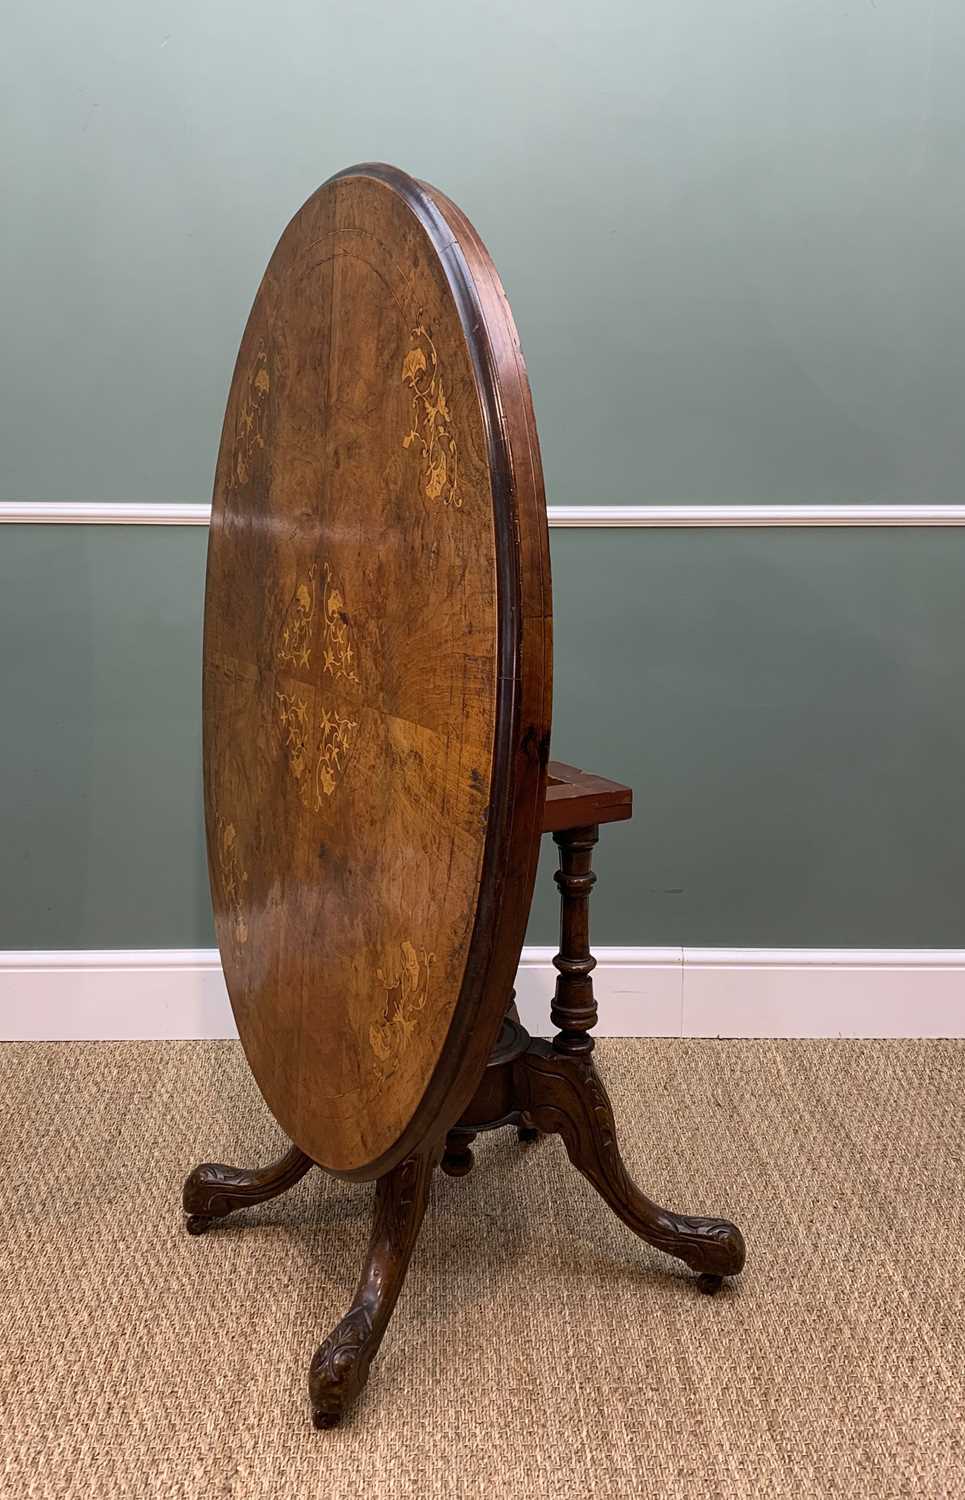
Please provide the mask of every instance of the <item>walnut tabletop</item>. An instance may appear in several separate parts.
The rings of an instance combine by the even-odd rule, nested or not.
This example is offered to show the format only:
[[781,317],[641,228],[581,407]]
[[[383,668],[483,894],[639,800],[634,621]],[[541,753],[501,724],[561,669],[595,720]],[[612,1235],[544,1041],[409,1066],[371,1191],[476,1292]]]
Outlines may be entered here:
[[204,760],[206,829],[217,934],[231,1003],[252,1071],[279,1125],[317,1164],[346,1176],[378,1177],[417,1145],[432,1124],[455,1121],[473,1091],[498,1033],[524,935],[542,826],[550,712],[550,572],[543,485],[528,383],[511,314],[491,261],[469,222],[443,195],[390,167],[352,167],[324,184],[291,220],[270,260],[245,328],[228,400],[216,477],[209,543],[204,632]]

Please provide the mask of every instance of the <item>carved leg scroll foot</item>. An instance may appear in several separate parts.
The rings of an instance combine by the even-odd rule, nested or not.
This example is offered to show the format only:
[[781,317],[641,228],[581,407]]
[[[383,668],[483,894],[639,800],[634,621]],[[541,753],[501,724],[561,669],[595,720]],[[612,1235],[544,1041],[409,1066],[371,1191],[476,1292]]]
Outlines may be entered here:
[[317,1351],[310,1365],[309,1387],[313,1424],[320,1429],[335,1427],[366,1384],[369,1367],[385,1335],[425,1213],[432,1173],[440,1154],[439,1148],[428,1148],[409,1157],[376,1183],[374,1221],[365,1266],[350,1310]]
[[297,1183],[315,1163],[297,1147],[293,1146],[281,1158],[265,1167],[251,1170],[212,1163],[201,1164],[192,1171],[184,1185],[182,1197],[188,1234],[201,1235],[214,1223],[235,1210],[255,1205],[276,1197]]
[[633,1183],[619,1154],[611,1105],[602,1082],[589,1057],[562,1055],[546,1042],[535,1041],[517,1062],[517,1085],[524,1124],[561,1135],[571,1161],[629,1227],[649,1244],[680,1259],[699,1274],[698,1287],[703,1292],[717,1291],[723,1277],[739,1273],[745,1261],[745,1244],[739,1228],[724,1219],[679,1215],[652,1203]]

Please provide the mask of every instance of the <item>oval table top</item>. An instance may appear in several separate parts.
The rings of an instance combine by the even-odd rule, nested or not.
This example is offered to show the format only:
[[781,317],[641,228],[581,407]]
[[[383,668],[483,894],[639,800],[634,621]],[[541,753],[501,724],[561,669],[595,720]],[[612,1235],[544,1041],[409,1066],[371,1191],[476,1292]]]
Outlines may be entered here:
[[206,832],[216,926],[228,991],[250,1066],[272,1112],[292,1141],[324,1168],[350,1178],[381,1176],[430,1135],[455,1123],[478,1083],[508,1003],[529,909],[541,826],[550,720],[551,602],[545,503],[530,393],[512,315],[489,257],[469,222],[445,196],[390,167],[364,164],[329,179],[300,209],[282,235],[254,300],[232,379],[217,468],[209,542],[204,631],[204,755]]

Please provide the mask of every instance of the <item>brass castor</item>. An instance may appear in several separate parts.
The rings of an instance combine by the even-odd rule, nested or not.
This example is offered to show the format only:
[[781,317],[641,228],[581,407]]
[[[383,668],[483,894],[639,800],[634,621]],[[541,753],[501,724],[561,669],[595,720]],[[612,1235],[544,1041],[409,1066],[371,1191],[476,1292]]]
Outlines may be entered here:
[[312,1423],[316,1430],[329,1430],[339,1425],[340,1419],[339,1415],[321,1410],[313,1409],[312,1414]]

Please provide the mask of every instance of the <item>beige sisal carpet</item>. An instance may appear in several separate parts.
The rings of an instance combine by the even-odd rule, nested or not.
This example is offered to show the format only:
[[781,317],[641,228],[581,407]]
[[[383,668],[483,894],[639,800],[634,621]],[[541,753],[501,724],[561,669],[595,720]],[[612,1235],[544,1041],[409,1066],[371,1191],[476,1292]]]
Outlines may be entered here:
[[181,1232],[179,1179],[200,1158],[264,1162],[280,1143],[234,1043],[13,1044],[0,1048],[3,1206],[0,1210],[0,1492],[5,1497],[169,1497],[350,1500],[354,1497],[478,1497],[482,1500],[847,1496],[854,1500],[965,1495],[965,1043],[625,1041],[599,1044],[630,1164],[644,1188],[673,1207],[730,1214],[745,1229],[750,1259],[739,1285],[711,1300],[696,1294],[689,1273],[638,1242],[599,1202],[552,1139],[521,1153],[509,1131],[478,1142],[476,1171],[462,1181],[437,1176],[423,1238],[368,1390],[345,1428],[316,1434],[307,1416],[308,1357],[350,1299],[366,1238],[370,1188],[341,1185],[315,1172],[288,1195],[196,1240]]

